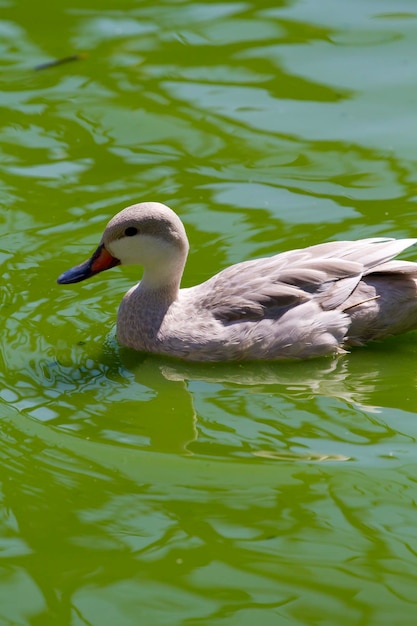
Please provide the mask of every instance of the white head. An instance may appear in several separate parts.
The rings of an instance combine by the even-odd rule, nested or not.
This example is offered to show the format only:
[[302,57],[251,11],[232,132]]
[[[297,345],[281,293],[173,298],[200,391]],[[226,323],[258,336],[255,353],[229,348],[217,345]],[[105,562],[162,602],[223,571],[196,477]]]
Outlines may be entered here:
[[189,247],[185,229],[179,217],[166,205],[154,202],[146,202],[127,207],[112,218],[106,227],[99,247],[90,260],[83,264],[64,273],[57,281],[61,283],[77,282],[115,265],[138,264],[145,268],[141,283],[144,287],[152,289],[165,288],[178,288],[187,256]]

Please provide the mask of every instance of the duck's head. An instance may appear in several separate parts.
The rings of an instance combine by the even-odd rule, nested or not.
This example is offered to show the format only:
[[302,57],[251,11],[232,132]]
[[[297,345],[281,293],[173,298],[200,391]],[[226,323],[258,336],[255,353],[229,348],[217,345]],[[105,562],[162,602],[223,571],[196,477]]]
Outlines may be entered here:
[[142,282],[153,288],[162,287],[180,281],[188,251],[188,241],[184,227],[178,216],[166,205],[154,202],[144,202],[126,208],[114,216],[106,226],[101,242],[91,258],[79,265],[63,273],[58,279],[58,283],[63,284],[79,282],[116,265],[141,265],[145,268]]

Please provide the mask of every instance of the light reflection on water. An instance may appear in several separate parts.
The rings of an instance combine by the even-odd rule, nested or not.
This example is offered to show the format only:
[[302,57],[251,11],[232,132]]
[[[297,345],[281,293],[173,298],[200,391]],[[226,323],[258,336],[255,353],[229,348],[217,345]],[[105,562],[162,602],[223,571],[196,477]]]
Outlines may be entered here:
[[[96,247],[106,220],[124,205],[142,199],[167,201],[183,218],[193,244],[184,284],[197,283],[232,262],[329,239],[374,236],[412,236],[416,226],[414,66],[416,23],[414,8],[407,0],[336,2],[234,3],[127,3],[122,10],[92,0],[88,6],[46,3],[43,21],[34,2],[7,3],[0,25],[4,90],[0,96],[0,173],[3,340],[0,349],[0,501],[0,622],[7,624],[203,624],[231,626],[319,623],[357,624],[414,623],[416,569],[415,490],[416,335],[385,342],[334,360],[289,364],[189,365],[121,350],[113,339],[115,312],[122,295],[138,276],[137,270],[116,270],[80,286],[58,287],[54,279],[66,268],[81,261]],[[83,61],[35,73],[36,64],[80,51],[89,53]]]
[[[2,616],[18,616],[18,605],[7,602],[6,593],[26,592],[26,608],[70,623],[76,613],[88,622],[110,624],[112,619],[128,623],[140,612],[155,621],[168,610],[174,623],[198,615],[200,619],[221,620],[224,610],[255,614],[267,620],[273,615],[295,619],[311,610],[328,620],[335,611],[342,613],[342,624],[372,616],[376,623],[386,612],[413,606],[414,600],[408,577],[413,575],[413,515],[408,503],[415,487],[412,475],[383,468],[352,468],[347,464],[249,464],[242,461],[210,461],[203,458],[142,452],[80,439],[20,416],[14,421],[5,420],[2,432],[2,455],[8,469],[3,492],[4,512],[1,522],[9,571],[2,576]],[[379,569],[379,586],[385,591],[377,608],[370,569]]]

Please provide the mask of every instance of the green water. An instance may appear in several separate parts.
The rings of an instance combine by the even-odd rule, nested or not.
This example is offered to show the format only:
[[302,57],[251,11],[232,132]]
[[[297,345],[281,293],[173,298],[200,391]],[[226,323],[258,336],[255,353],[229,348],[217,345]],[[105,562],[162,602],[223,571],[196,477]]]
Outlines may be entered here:
[[[417,10],[412,0],[293,0],[286,2],[142,2],[2,0],[0,23],[0,209],[3,331],[0,382],[0,626],[149,626],[356,625],[415,624],[417,571],[417,392],[417,332],[359,350],[339,359],[275,365],[192,365],[132,353],[119,347],[114,338],[115,313],[122,295],[140,275],[137,268],[117,268],[79,285],[57,286],[55,277],[91,254],[108,219],[125,205],[146,199],[166,202],[182,216],[192,245],[183,285],[199,282],[232,262],[331,239],[376,236],[415,236],[417,231],[416,106]],[[37,71],[34,66],[79,52],[88,55],[76,61]]]

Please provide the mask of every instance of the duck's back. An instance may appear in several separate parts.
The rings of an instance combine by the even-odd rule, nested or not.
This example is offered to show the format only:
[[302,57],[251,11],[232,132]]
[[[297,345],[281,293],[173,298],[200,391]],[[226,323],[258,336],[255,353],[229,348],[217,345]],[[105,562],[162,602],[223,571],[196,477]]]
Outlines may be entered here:
[[375,238],[353,241],[332,242],[286,252],[267,258],[263,258],[236,264],[223,270],[204,283],[194,288],[202,307],[211,311],[214,316],[227,322],[250,317],[254,319],[275,316],[280,308],[298,305],[311,300],[317,301],[324,310],[342,309],[363,278],[375,273],[380,276],[385,274],[396,275],[398,280],[403,274],[408,276],[417,275],[417,264],[404,261],[391,261],[397,254],[417,242],[413,239],[396,240],[392,239]]

